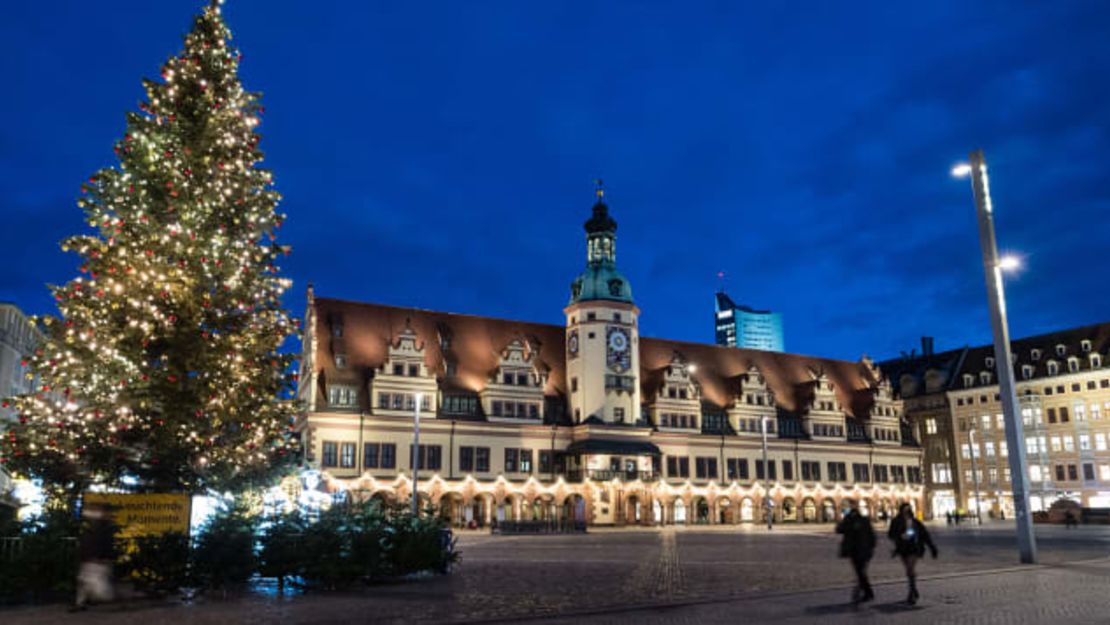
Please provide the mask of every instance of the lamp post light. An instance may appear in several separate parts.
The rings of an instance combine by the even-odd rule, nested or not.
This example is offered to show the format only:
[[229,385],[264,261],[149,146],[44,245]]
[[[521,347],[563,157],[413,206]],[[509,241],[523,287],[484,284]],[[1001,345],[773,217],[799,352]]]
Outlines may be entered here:
[[415,393],[414,418],[414,433],[411,456],[412,465],[412,513],[415,518],[419,513],[418,484],[419,457],[419,437],[420,415],[423,393]]
[[773,503],[770,496],[771,485],[768,458],[768,423],[769,417],[763,415],[761,419],[763,464],[764,474],[764,501],[766,513],[767,529],[771,531],[773,524]]
[[977,149],[970,153],[969,163],[960,165],[952,170],[953,175],[961,177],[970,175],[976,210],[992,327],[996,365],[1005,424],[1018,543],[1021,563],[1035,564],[1037,550],[1030,511],[1027,462],[1022,421],[1018,416],[1013,366],[1002,279],[1002,271],[1016,267],[1016,259],[999,259],[993,220],[993,209],[989,188],[987,169],[983,152]]

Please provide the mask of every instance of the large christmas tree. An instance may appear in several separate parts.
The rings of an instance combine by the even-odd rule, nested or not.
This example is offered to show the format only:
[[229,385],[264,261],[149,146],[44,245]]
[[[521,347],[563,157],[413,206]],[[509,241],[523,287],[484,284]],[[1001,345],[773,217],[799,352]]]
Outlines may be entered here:
[[260,168],[258,95],[244,91],[236,72],[241,55],[229,45],[230,36],[216,0],[197,16],[181,53],[164,64],[160,81],[144,81],[147,98],[127,119],[127,132],[114,148],[120,164],[96,172],[82,188],[81,206],[94,233],[64,240],[61,248],[80,254],[82,275],[53,290],[61,316],[40,319],[48,337],[28,364],[41,381],[41,391],[11,400],[19,416],[0,443],[0,459],[16,472],[41,477],[52,486],[78,490],[91,483],[137,485],[146,490],[222,490],[265,480],[285,469],[296,454],[288,434],[295,407],[287,394],[293,383],[289,358],[278,350],[296,328],[279,301],[289,282],[279,277],[276,262],[289,249],[274,244],[274,231],[285,217],[275,211],[280,197],[272,188],[272,173]]

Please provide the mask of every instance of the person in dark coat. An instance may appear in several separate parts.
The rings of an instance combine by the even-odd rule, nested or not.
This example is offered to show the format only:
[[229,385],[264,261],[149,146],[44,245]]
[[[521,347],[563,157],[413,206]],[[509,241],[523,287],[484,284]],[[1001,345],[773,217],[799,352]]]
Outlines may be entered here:
[[915,518],[912,507],[909,503],[903,503],[897,516],[891,521],[888,536],[894,544],[893,554],[901,558],[906,572],[909,588],[907,603],[911,605],[915,604],[919,596],[916,584],[916,574],[915,569],[917,561],[924,556],[927,547],[933,558],[937,557],[938,551],[925,526]]
[[867,575],[867,567],[872,557],[876,543],[876,538],[869,518],[862,515],[858,507],[858,502],[850,500],[850,507],[836,528],[836,532],[843,536],[840,548],[840,556],[850,560],[857,578],[857,585],[853,592],[853,603],[859,603],[869,601],[875,597]]
[[86,522],[78,544],[78,552],[80,563],[76,585],[76,595],[74,609],[85,609],[91,600],[100,601],[111,601],[115,595],[112,577],[112,566],[115,558],[114,543],[115,526],[112,522],[109,507],[96,503],[89,503],[82,512]]

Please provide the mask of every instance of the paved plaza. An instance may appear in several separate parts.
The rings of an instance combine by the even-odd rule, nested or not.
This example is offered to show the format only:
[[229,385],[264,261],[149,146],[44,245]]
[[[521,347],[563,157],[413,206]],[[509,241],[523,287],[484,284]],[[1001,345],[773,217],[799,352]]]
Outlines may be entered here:
[[463,560],[452,576],[336,592],[281,598],[260,593],[228,598],[203,597],[190,604],[142,602],[100,607],[77,616],[58,606],[0,610],[4,623],[175,623],[179,624],[270,623],[540,622],[545,623],[805,622],[994,623],[1106,623],[1110,605],[1110,527],[1085,527],[1071,531],[1058,527],[1038,527],[1042,563],[1035,567],[1017,566],[1011,525],[1000,523],[983,528],[934,526],[941,558],[920,564],[922,603],[912,608],[898,602],[906,595],[900,565],[881,547],[871,569],[878,600],[856,611],[846,604],[853,577],[846,562],[837,558],[837,538],[827,526],[777,528],[770,533],[761,528],[670,529],[657,531],[601,530],[578,536],[497,536],[467,532],[458,540]]

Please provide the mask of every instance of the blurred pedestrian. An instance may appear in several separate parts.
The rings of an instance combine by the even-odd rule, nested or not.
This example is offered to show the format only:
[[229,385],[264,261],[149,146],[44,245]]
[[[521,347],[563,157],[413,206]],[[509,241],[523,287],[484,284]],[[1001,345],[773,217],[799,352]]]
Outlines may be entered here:
[[1065,511],[1064,519],[1065,521],[1065,528],[1069,529],[1073,527],[1077,527],[1078,525],[1076,518],[1072,510],[1069,509]]
[[911,605],[915,604],[919,596],[916,584],[916,573],[915,568],[918,560],[924,556],[926,548],[930,549],[933,559],[937,557],[938,551],[926,528],[914,515],[912,507],[909,503],[903,503],[900,508],[898,514],[891,522],[887,536],[894,542],[894,551],[892,555],[896,555],[900,557],[904,566],[907,577],[909,588],[907,603]]
[[855,604],[872,600],[874,595],[867,573],[867,568],[872,557],[876,542],[876,538],[869,518],[862,515],[859,510],[857,501],[849,500],[849,508],[836,528],[836,532],[843,536],[840,548],[840,556],[850,560],[857,579],[857,585],[853,591],[852,600]]
[[76,583],[76,595],[73,609],[83,610],[92,602],[109,602],[115,597],[115,591],[112,576],[112,569],[115,555],[113,542],[115,529],[110,517],[110,508],[99,503],[89,503],[83,507],[83,516],[85,521],[79,541],[79,552],[80,563]]

